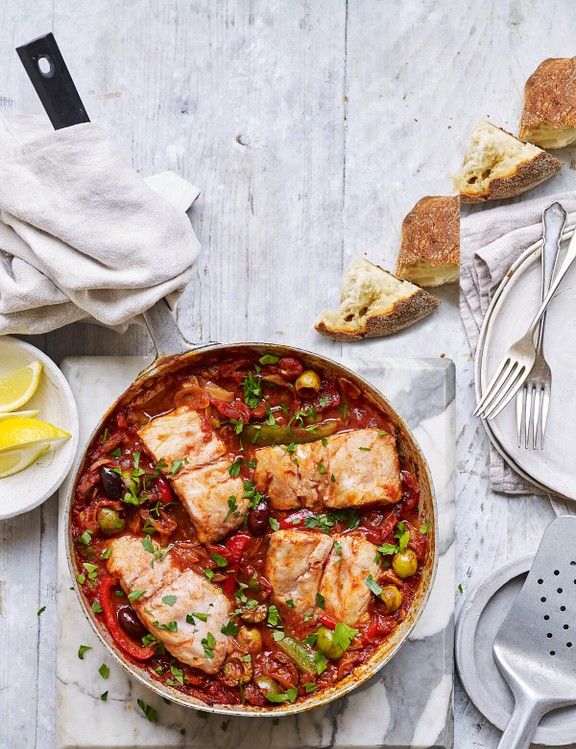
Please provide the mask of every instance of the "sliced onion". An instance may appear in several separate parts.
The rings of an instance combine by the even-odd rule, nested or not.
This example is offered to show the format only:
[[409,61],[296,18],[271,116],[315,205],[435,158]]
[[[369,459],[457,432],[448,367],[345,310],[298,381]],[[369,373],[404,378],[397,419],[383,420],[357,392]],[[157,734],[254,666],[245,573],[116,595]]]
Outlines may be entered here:
[[228,391],[214,383],[208,380],[205,384],[205,389],[211,399],[215,399],[224,401],[229,403],[234,399],[234,395],[232,392]]

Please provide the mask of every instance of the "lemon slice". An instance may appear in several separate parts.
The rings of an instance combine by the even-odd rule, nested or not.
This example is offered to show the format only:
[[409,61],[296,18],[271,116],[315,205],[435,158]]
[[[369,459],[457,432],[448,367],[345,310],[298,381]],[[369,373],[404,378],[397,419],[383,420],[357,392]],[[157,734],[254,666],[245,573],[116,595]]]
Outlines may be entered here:
[[18,448],[0,453],[0,479],[13,475],[27,468],[49,449],[49,444],[35,445],[29,446],[22,448]]
[[19,417],[6,419],[0,422],[0,455],[4,452],[15,448],[68,439],[71,435],[67,432],[47,422],[34,418],[20,418]]
[[39,384],[42,371],[42,364],[38,361],[33,361],[27,366],[14,370],[0,378],[0,413],[4,413],[16,410],[22,406],[33,396],[37,389]]
[[39,414],[39,410],[23,410],[21,411],[17,411],[5,413],[0,413],[0,422],[7,419],[14,418],[31,418],[35,417]]

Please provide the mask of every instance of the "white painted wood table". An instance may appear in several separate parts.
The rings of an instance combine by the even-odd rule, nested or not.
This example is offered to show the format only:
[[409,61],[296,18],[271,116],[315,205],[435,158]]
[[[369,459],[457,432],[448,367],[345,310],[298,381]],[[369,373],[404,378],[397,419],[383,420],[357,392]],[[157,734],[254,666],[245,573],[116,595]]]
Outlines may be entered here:
[[[468,132],[476,120],[488,115],[500,126],[516,127],[524,79],[544,57],[574,55],[571,0],[497,0],[491,4],[467,0],[388,0],[148,1],[121,3],[105,0],[0,0],[1,112],[39,112],[39,105],[13,48],[53,29],[92,119],[111,131],[133,165],[144,174],[171,168],[196,183],[203,191],[190,216],[203,245],[197,275],[180,302],[179,321],[192,340],[278,340],[338,357],[343,347],[318,336],[311,325],[326,303],[335,303],[343,268],[361,251],[391,267],[398,245],[401,219],[420,196],[450,192],[449,173],[457,168]],[[0,747],[52,749],[55,741],[56,503],[54,498],[29,515],[0,523],[0,635],[2,646],[0,677]],[[435,318],[394,338],[346,346],[347,356],[452,356],[459,369],[459,577],[465,590],[505,559],[534,546],[552,512],[547,500],[498,498],[487,490],[487,445],[470,416],[472,397],[470,356],[457,313],[457,289],[441,291],[444,303]],[[123,337],[84,324],[34,339],[55,360],[74,354],[145,353],[150,345],[144,332],[136,328]],[[456,747],[466,749],[496,747],[498,733],[481,718],[460,691],[456,696]],[[554,190],[576,183],[575,174],[567,169],[554,181]]]

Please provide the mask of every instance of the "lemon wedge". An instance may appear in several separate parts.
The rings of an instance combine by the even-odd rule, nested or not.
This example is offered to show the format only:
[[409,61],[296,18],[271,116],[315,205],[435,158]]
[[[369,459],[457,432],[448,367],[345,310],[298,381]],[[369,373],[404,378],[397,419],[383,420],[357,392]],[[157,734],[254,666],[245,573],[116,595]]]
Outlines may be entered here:
[[34,418],[24,417],[7,419],[0,421],[0,455],[5,452],[16,448],[20,448],[35,445],[42,443],[58,441],[68,439],[71,435],[67,432],[47,422]]
[[49,449],[50,444],[42,444],[38,445],[33,445],[22,448],[18,448],[0,453],[0,479],[13,475],[27,468]]
[[33,396],[37,389],[39,384],[42,371],[42,365],[40,361],[34,361],[24,367],[20,368],[0,377],[0,413],[4,413],[16,410],[22,406]]
[[35,417],[39,414],[39,410],[23,410],[21,411],[17,411],[5,413],[0,413],[0,422],[7,419],[14,418],[31,418]]

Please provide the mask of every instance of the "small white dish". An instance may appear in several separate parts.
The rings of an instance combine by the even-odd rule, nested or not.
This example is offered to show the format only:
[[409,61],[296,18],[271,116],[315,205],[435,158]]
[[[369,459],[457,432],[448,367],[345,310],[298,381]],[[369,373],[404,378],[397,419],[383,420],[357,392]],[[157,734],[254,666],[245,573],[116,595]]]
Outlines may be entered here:
[[54,445],[32,465],[19,473],[0,480],[0,519],[5,519],[24,513],[37,507],[56,492],[68,474],[75,457],[78,443],[79,426],[77,409],[73,394],[66,379],[54,362],[41,351],[33,346],[16,338],[6,336],[0,338],[0,375],[38,360],[43,364],[43,370],[39,386],[35,394],[20,410],[39,409],[38,417],[68,431],[72,436],[68,440]]

